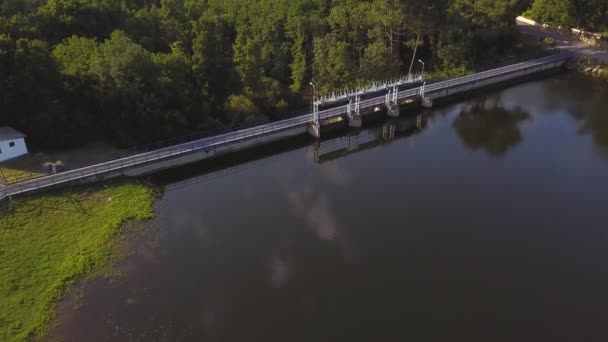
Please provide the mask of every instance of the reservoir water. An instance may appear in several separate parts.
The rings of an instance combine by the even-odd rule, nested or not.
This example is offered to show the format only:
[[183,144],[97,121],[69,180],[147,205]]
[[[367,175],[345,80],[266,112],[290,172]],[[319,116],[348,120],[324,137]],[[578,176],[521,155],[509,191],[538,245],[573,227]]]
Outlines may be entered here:
[[350,131],[317,144],[308,138],[276,145],[242,156],[242,162],[226,161],[221,167],[204,162],[153,177],[163,192],[156,206],[156,218],[146,224],[155,234],[154,242],[134,244],[135,254],[122,264],[123,278],[87,282],[77,300],[69,299],[60,305],[57,323],[50,337],[70,341],[248,341],[607,341],[608,329],[608,88],[570,74],[484,94],[354,132]]

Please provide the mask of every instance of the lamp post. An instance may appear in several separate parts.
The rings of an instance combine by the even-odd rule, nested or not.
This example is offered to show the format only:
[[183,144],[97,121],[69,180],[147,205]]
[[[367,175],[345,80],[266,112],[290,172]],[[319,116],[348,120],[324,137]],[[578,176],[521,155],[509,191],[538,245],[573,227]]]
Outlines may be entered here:
[[425,63],[420,59],[417,61],[422,64],[422,75],[424,78],[424,75]]
[[422,97],[424,97],[425,83],[426,82],[425,79],[424,73],[425,65],[424,61],[423,61],[420,59],[417,61],[422,64],[422,75],[423,83],[421,89],[421,93]]
[[313,122],[316,124],[318,124],[318,112],[316,102],[316,87],[315,85],[312,81],[308,83],[313,87],[313,97],[312,101],[313,109]]

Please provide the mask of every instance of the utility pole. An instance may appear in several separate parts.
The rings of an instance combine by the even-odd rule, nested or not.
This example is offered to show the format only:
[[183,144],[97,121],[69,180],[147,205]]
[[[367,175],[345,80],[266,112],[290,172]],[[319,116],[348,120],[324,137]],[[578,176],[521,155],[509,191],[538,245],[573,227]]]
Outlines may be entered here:
[[417,36],[414,49],[413,54],[408,72],[408,77],[410,77],[411,73],[416,57],[418,45],[420,37],[420,33],[418,33]]

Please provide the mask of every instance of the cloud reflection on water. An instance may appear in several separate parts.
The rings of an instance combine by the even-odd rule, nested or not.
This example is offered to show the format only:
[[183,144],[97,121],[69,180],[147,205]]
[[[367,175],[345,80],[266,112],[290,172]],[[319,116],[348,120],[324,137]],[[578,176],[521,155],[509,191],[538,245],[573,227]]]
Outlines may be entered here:
[[333,241],[336,239],[338,232],[337,222],[332,213],[331,206],[326,196],[320,193],[315,193],[313,187],[309,185],[302,187],[289,190],[287,196],[293,212],[297,216],[305,219],[309,228],[314,231],[319,239],[323,241]]
[[283,288],[288,282],[291,274],[291,269],[289,261],[279,256],[272,257],[270,264],[270,276],[272,287],[275,289]]

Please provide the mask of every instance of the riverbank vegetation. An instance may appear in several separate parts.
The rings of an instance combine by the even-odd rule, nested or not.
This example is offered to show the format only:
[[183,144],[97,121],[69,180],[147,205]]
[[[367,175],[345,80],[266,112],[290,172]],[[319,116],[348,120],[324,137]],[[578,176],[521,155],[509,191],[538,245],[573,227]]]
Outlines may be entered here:
[[114,238],[124,223],[132,219],[143,220],[152,217],[153,191],[147,187],[133,183],[128,183],[109,188],[87,191],[67,192],[30,197],[19,198],[7,204],[0,214],[0,309],[0,341],[25,341],[34,335],[42,333],[53,314],[55,303],[70,285],[80,278],[94,274],[109,264],[116,250]]
[[97,139],[126,146],[263,117],[273,117],[288,110],[306,107],[312,92],[308,84],[313,79],[319,92],[325,93],[369,81],[420,71],[419,59],[424,59],[427,68],[441,75],[460,74],[494,62],[509,53],[519,38],[513,19],[528,7],[530,2],[494,0],[207,0],[4,0],[0,6],[0,122],[24,131],[34,145],[63,147]]
[[608,1],[604,0],[534,0],[532,6],[525,14],[525,16],[540,22],[547,23],[552,25],[566,27],[575,27],[594,32],[608,32]]
[[574,67],[578,72],[592,77],[604,81],[608,81],[608,64],[599,62],[590,58],[579,58],[574,65]]

